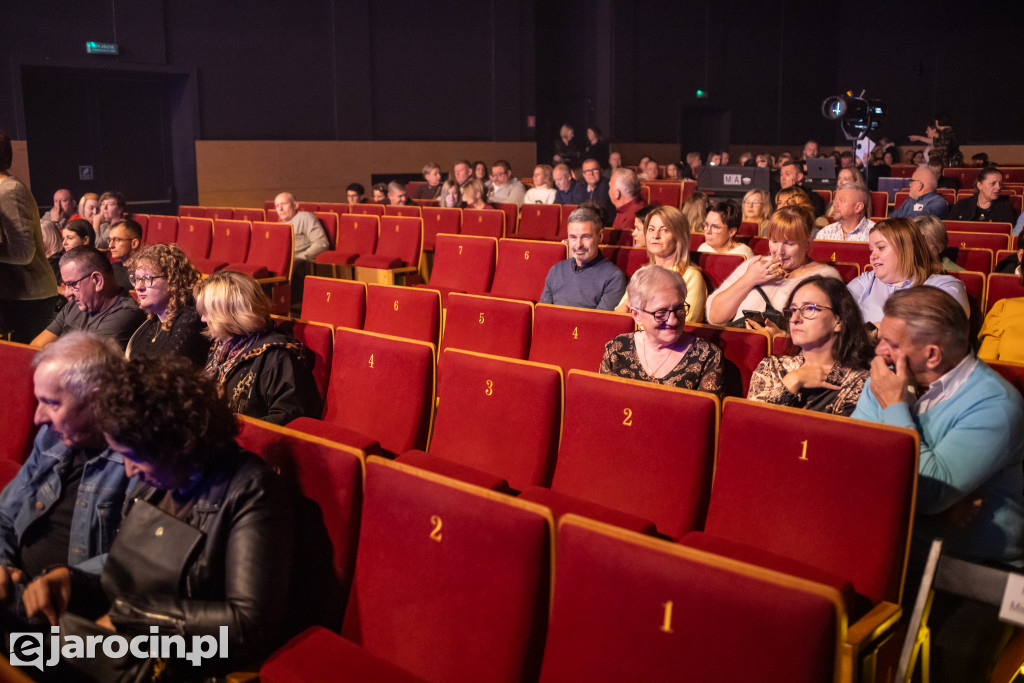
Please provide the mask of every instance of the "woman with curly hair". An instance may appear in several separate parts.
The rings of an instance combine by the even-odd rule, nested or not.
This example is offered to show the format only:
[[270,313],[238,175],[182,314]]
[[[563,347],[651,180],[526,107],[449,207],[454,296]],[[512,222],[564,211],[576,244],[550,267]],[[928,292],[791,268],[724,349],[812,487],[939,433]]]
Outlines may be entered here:
[[[289,585],[293,562],[293,506],[282,481],[256,456],[240,449],[234,441],[239,426],[216,381],[181,358],[173,355],[122,363],[106,372],[91,400],[98,425],[111,449],[123,457],[125,473],[139,480],[124,509],[120,529],[99,574],[96,565],[54,568],[28,586],[24,599],[27,613],[44,615],[66,633],[131,637],[156,633],[190,637],[214,635],[226,639],[227,657],[203,661],[202,679],[257,665],[287,636]],[[189,680],[200,672],[189,661],[173,658],[100,657],[67,662],[85,670],[91,680],[155,680],[153,666],[165,666],[166,680]]]
[[321,418],[322,402],[312,372],[315,358],[304,345],[274,329],[270,318],[271,302],[254,278],[235,271],[225,270],[216,273],[201,282],[196,291],[196,309],[208,325],[207,336],[214,340],[206,365],[207,372],[216,377],[224,388],[230,405],[235,412],[276,424],[283,425],[299,417]]
[[196,309],[193,291],[200,279],[199,272],[180,248],[170,244],[153,244],[133,253],[126,262],[126,268],[142,309],[148,313],[148,318],[133,335],[128,344],[126,354],[128,358],[162,356],[170,352],[182,355],[201,368],[206,362],[211,342],[204,336],[205,327]]

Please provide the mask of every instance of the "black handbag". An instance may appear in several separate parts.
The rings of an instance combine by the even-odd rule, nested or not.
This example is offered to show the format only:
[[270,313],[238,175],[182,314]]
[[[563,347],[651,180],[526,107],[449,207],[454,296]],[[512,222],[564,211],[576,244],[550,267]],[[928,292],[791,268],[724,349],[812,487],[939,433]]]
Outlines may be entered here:
[[[771,301],[759,284],[753,288],[765,300],[765,308],[763,312],[764,318],[774,324],[781,329],[785,331],[787,324],[786,319],[783,313],[774,307]],[[746,317],[742,315],[728,324],[728,327],[739,328],[746,328]]]

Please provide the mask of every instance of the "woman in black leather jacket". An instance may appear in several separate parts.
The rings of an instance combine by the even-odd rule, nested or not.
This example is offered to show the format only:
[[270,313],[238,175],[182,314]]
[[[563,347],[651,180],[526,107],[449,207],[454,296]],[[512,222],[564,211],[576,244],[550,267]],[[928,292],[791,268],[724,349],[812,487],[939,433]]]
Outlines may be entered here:
[[[71,615],[60,618],[61,633],[120,634],[126,638],[159,630],[159,634],[183,636],[187,650],[197,637],[208,636],[228,645],[228,658],[206,659],[197,665],[173,657],[166,662],[174,680],[201,678],[259,664],[283,639],[292,556],[292,505],[282,482],[256,455],[240,450],[233,440],[239,427],[216,382],[180,357],[130,361],[106,378],[94,398],[94,412],[111,448],[124,455],[126,472],[139,480],[129,498],[120,530],[99,575],[79,568],[52,570],[27,588],[25,602],[28,613],[43,612],[54,624],[65,608],[90,620]],[[118,660],[93,660],[85,667],[89,675],[102,680],[122,680],[126,666],[145,667],[156,661],[126,657]]]

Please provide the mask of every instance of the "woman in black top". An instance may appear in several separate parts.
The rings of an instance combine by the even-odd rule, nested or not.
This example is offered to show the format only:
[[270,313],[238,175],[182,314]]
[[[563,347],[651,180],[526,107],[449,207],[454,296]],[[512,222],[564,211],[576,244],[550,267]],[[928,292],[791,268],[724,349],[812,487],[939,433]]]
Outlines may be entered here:
[[946,220],[997,222],[1014,224],[1017,219],[1017,214],[1007,197],[1001,195],[1003,173],[998,169],[991,166],[982,170],[978,175],[975,195],[956,202]]
[[200,279],[199,272],[180,248],[169,244],[154,244],[143,248],[130,256],[125,265],[141,308],[149,314],[147,319],[133,335],[128,344],[126,354],[128,358],[164,356],[168,353],[177,353],[187,358],[201,368],[206,362],[211,342],[204,336],[205,326],[196,310],[193,290]]

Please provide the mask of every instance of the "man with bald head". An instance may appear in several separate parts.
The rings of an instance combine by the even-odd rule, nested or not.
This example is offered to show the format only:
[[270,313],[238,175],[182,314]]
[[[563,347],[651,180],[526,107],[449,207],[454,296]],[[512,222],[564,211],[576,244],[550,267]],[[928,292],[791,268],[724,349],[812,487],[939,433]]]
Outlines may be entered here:
[[890,217],[912,218],[923,215],[932,215],[943,220],[947,216],[950,207],[946,199],[936,192],[937,184],[937,177],[933,171],[926,166],[921,166],[912,175],[909,187],[909,197]]
[[294,257],[296,262],[312,260],[315,256],[329,248],[329,242],[325,231],[319,219],[311,212],[299,210],[299,206],[291,192],[281,192],[275,199],[275,207],[279,220],[292,226],[294,237]]
[[552,175],[556,188],[555,203],[561,205],[571,204],[576,206],[586,199],[586,195],[581,184],[576,181],[573,177],[570,168],[565,164],[559,164],[554,167]]
[[73,194],[68,189],[59,189],[54,193],[53,200],[53,206],[50,211],[43,215],[41,219],[44,229],[48,226],[44,224],[49,223],[54,225],[59,234],[70,219],[77,211],[77,204]]
[[875,223],[867,217],[868,208],[871,204],[869,191],[861,185],[844,184],[837,188],[833,203],[833,217],[835,221],[818,232],[815,239],[820,240],[852,241],[867,242],[869,233]]

